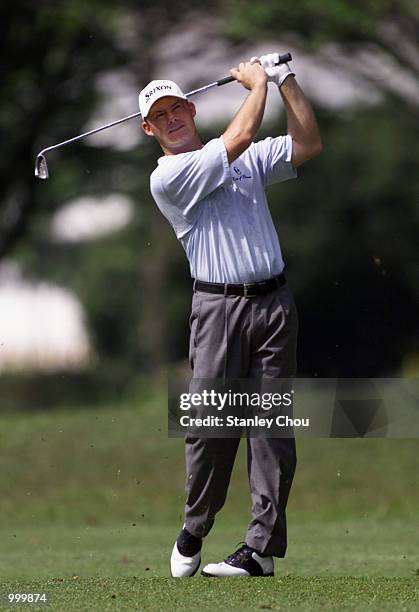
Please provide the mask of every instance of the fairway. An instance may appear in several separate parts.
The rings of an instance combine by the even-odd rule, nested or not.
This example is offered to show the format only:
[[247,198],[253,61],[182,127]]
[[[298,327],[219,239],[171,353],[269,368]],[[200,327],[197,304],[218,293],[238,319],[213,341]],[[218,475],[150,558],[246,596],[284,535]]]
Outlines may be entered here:
[[[25,583],[25,588],[34,591],[44,590],[50,595],[51,605],[45,609],[64,610],[148,610],[152,611],[171,610],[295,610],[305,611],[326,609],[331,610],[397,610],[404,611],[417,610],[419,593],[417,581],[411,579],[336,577],[322,578],[289,577],[269,579],[255,578],[250,582],[235,577],[226,581],[206,580],[200,577],[192,581],[157,578],[83,579],[53,579],[41,583],[37,582]],[[9,610],[42,609],[35,606],[31,608],[15,605]],[[21,583],[9,583],[7,589],[20,589]]]
[[[183,441],[167,439],[165,421],[165,397],[162,393],[150,395],[147,401],[85,410],[77,409],[1,416],[1,489],[8,492],[0,500],[1,521],[0,592],[47,592],[53,610],[252,610],[257,609],[292,610],[419,610],[418,465],[416,440],[300,440],[297,475],[289,506],[289,547],[286,560],[276,560],[275,579],[170,579],[168,563],[171,549],[182,521],[183,485]],[[246,482],[245,448],[242,444],[227,502],[203,548],[203,563],[223,559],[243,539],[250,508]],[[12,610],[35,608],[14,605]]]
[[[179,580],[168,578],[168,561],[174,530],[169,527],[156,527],[119,525],[103,527],[45,527],[41,529],[23,528],[11,535],[2,529],[3,552],[0,567],[3,578],[1,592],[45,592],[50,596],[53,610],[99,610],[103,609],[176,610],[294,609],[298,610],[329,609],[358,610],[419,610],[419,564],[417,532],[400,523],[387,522],[379,525],[367,520],[359,524],[355,521],[314,523],[293,521],[289,539],[293,542],[286,561],[276,561],[276,578],[246,580],[238,578],[226,580],[206,579],[201,577]],[[226,533],[231,541],[238,537],[240,530],[229,530],[224,519],[215,533],[208,538],[203,557],[205,561],[225,555]]]

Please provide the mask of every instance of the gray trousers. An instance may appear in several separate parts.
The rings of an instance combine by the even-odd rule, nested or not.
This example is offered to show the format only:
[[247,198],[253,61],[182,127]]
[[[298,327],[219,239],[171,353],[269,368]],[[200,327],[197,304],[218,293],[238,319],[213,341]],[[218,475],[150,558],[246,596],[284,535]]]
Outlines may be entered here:
[[[298,322],[295,304],[289,287],[286,285],[267,295],[249,298],[194,292],[190,322],[190,361],[194,378],[210,379],[214,378],[291,378],[296,373],[296,349]],[[258,438],[247,438],[247,464],[252,503],[252,517],[245,539],[247,544],[263,554],[284,558],[287,546],[286,507],[296,465],[295,438]],[[213,525],[215,515],[224,505],[240,438],[201,438],[186,436],[186,491],[185,524],[188,531],[197,537],[205,537]]]

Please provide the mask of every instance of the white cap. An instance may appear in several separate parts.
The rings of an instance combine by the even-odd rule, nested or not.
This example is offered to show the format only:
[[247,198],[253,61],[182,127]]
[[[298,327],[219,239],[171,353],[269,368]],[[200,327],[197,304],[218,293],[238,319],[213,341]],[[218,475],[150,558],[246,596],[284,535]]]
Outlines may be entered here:
[[152,80],[146,87],[142,89],[139,95],[139,107],[142,117],[146,118],[153,104],[162,97],[169,96],[177,97],[183,99],[187,99],[186,95],[185,95],[176,83],[170,80]]

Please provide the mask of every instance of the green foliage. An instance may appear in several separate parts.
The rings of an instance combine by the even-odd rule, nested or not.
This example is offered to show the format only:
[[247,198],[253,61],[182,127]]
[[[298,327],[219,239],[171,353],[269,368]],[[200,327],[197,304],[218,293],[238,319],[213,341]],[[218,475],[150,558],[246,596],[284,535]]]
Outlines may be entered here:
[[[326,56],[328,66],[337,71],[342,64],[366,80],[370,79],[376,89],[380,90],[388,98],[398,99],[417,116],[417,103],[412,102],[412,90],[419,87],[418,47],[419,25],[419,9],[416,0],[373,0],[366,2],[362,0],[303,0],[299,3],[289,0],[279,3],[272,0],[257,4],[247,0],[229,0],[225,6],[224,33],[237,42],[280,38],[282,42],[287,40],[295,47],[306,51],[321,52],[316,56],[319,62]],[[392,67],[392,72],[383,78],[377,78],[370,66],[366,71],[365,58],[359,53],[361,49],[370,55],[374,54],[376,61]],[[404,77],[397,83],[391,78],[399,70]],[[406,96],[405,87],[399,85],[404,79],[411,93],[410,99]],[[332,44],[338,52],[334,54]]]
[[287,0],[280,3],[270,0],[258,4],[247,0],[229,0],[226,4],[226,33],[236,39],[243,40],[256,37],[261,38],[266,35],[277,35],[281,32],[295,32],[314,46],[327,41],[346,43],[370,42],[377,40],[377,30],[384,21],[397,21],[402,18],[414,20],[419,17],[417,3],[412,0],[397,2],[393,0],[374,0],[366,2],[362,0],[302,0],[298,2]]
[[[278,231],[287,268],[287,275],[295,295],[300,317],[299,374],[310,376],[381,376],[394,374],[407,367],[417,350],[419,335],[417,324],[419,297],[417,282],[419,251],[418,237],[419,191],[416,179],[416,160],[419,155],[419,130],[401,103],[392,102],[378,108],[348,111],[337,114],[317,111],[324,147],[322,154],[299,169],[299,179],[269,187],[268,197],[272,214]],[[261,136],[284,132],[283,124],[269,126]]]
[[36,4],[20,1],[2,4],[0,11],[2,34],[0,38],[0,50],[2,73],[0,128],[5,137],[0,141],[0,198],[3,204],[0,214],[0,257],[8,254],[25,234],[32,216],[37,209],[42,208],[45,192],[33,184],[33,158],[36,150],[63,139],[73,132],[77,133],[89,117],[96,98],[93,77],[100,70],[108,69],[121,64],[123,55],[113,42],[116,7],[110,2],[65,2]]

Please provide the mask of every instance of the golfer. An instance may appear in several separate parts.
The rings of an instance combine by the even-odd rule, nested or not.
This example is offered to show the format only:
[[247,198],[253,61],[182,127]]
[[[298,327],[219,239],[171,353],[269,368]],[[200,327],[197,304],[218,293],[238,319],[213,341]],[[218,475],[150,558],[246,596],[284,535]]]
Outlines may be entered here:
[[[195,379],[290,378],[296,373],[297,315],[295,305],[284,275],[284,263],[278,238],[267,203],[265,189],[269,185],[297,177],[296,168],[319,153],[322,147],[318,127],[311,107],[287,64],[275,66],[279,54],[269,54],[234,67],[230,72],[250,93],[222,136],[203,144],[195,126],[196,108],[173,81],[152,81],[140,92],[139,103],[144,134],[157,139],[164,153],[151,176],[151,192],[158,207],[171,224],[188,257],[193,283],[190,344],[190,361]],[[252,501],[252,517],[242,546],[223,561],[206,565],[201,572],[206,576],[274,576],[273,557],[284,557],[287,545],[286,524],[286,506],[296,466],[295,438],[248,437],[247,441],[249,481]],[[174,545],[171,558],[172,577],[194,576],[200,566],[202,541],[212,528],[216,514],[224,504],[240,438],[201,438],[186,436],[186,498],[184,526]],[[264,115],[268,80],[276,84],[284,102],[288,125],[287,134],[253,142]]]

